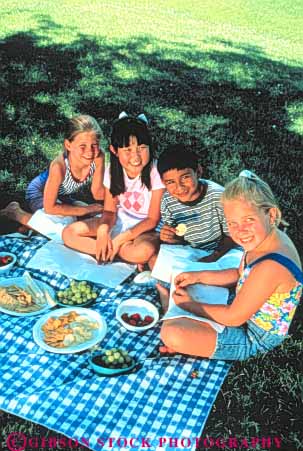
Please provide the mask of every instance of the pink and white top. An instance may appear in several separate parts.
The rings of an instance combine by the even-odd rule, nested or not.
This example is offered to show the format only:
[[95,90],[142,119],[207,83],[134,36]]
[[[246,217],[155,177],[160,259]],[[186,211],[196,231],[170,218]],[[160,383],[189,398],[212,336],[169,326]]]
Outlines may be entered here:
[[[155,163],[151,167],[151,190],[149,191],[146,186],[142,183],[141,174],[132,180],[127,176],[126,171],[123,170],[124,176],[124,180],[126,191],[123,193],[117,196],[119,201],[118,208],[118,215],[120,209],[134,218],[141,220],[145,219],[147,217],[151,199],[152,191],[164,188],[164,186],[162,182]],[[104,182],[104,186],[109,189],[110,187],[110,175],[109,166],[105,167]]]

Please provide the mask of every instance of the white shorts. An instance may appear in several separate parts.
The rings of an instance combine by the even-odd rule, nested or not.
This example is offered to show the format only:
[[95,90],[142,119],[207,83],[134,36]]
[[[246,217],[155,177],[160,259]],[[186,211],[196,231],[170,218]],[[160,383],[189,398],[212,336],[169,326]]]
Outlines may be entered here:
[[121,233],[133,227],[142,221],[144,219],[140,218],[134,217],[128,214],[124,210],[120,209],[118,209],[116,222],[111,230],[111,238],[115,237]]

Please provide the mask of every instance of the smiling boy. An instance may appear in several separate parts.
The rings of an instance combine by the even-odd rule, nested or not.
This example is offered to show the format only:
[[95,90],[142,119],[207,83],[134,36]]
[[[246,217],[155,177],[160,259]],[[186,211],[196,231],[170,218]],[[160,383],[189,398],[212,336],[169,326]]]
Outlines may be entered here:
[[[215,261],[236,245],[228,235],[228,231],[220,199],[224,188],[220,185],[212,181],[200,178],[202,174],[202,169],[198,162],[198,156],[182,145],[173,145],[160,155],[158,162],[158,170],[166,190],[162,198],[161,207],[161,217],[164,224],[160,231],[160,238],[162,242],[172,244],[188,244],[194,247],[213,252],[210,256],[203,259],[203,261]],[[185,224],[185,234],[181,237],[176,234],[176,229],[179,224]]]

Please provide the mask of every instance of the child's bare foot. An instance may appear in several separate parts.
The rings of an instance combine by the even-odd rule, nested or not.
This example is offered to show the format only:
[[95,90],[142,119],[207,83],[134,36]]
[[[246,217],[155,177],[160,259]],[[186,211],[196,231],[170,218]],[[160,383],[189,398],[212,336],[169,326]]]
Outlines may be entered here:
[[162,284],[157,283],[156,286],[157,289],[159,294],[163,312],[164,314],[167,312],[169,304],[169,290],[161,285]]
[[25,211],[21,208],[19,203],[14,201],[8,204],[4,209],[0,210],[0,216],[2,216],[6,217],[11,220],[18,222],[26,226],[32,215],[32,214]]
[[160,354],[176,354],[176,351],[171,348],[168,347],[164,345],[162,346],[160,346],[159,349]]
[[7,217],[8,219],[15,220],[18,214],[21,210],[20,204],[18,202],[12,201],[14,202],[10,202],[4,209],[0,210],[0,215],[3,216]]
[[143,272],[145,268],[145,264],[141,264],[139,263],[138,262],[137,267],[138,272]]

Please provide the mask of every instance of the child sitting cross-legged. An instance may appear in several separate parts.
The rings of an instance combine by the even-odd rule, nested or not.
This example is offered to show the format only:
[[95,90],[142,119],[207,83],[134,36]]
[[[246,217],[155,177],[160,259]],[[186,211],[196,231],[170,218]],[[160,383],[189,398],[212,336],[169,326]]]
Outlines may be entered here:
[[[163,183],[166,189],[161,202],[161,217],[163,225],[160,231],[161,242],[171,244],[188,244],[195,248],[199,248],[212,252],[210,256],[200,261],[215,261],[236,245],[229,236],[220,197],[225,188],[213,181],[201,178],[202,169],[198,161],[198,156],[189,149],[182,145],[173,145],[160,155],[157,166]],[[181,224],[186,226],[184,236],[178,236],[178,227]]]
[[[173,295],[175,303],[184,310],[192,313],[196,316],[210,319],[226,327],[218,334],[209,324],[184,317],[165,321],[162,327],[161,336],[165,345],[163,349],[167,352],[177,352],[214,359],[231,360],[244,360],[258,353],[264,353],[279,345],[287,335],[289,327],[302,293],[303,276],[300,261],[296,248],[286,233],[278,229],[281,218],[281,214],[271,190],[267,184],[250,171],[242,171],[241,175],[226,186],[222,198],[226,218],[230,234],[234,241],[243,247],[245,252],[239,269],[229,269],[218,271],[183,272],[176,276],[175,281],[176,290]],[[193,301],[188,294],[186,287],[198,283],[228,287],[237,283],[236,295],[231,305],[211,305]],[[163,302],[167,303],[168,291],[159,285],[160,296]]]
[[126,262],[144,265],[159,248],[159,238],[155,230],[160,218],[160,203],[163,191],[163,185],[157,170],[153,154],[152,140],[145,115],[140,115],[136,117],[128,116],[124,111],[114,123],[112,128],[110,150],[110,166],[105,169],[104,181],[105,191],[104,211],[102,217],[79,221],[66,227],[63,232],[64,243],[71,248],[95,256],[100,263],[112,262],[116,256]]

